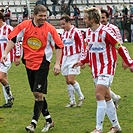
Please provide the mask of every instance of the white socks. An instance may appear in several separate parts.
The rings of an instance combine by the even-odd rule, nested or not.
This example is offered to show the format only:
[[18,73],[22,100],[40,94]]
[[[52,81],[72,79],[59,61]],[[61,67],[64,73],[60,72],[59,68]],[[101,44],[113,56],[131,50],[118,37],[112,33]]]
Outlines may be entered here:
[[73,86],[73,87],[77,94],[79,98],[80,100],[81,98],[84,99],[84,96],[81,91],[79,83],[76,81],[76,82]]
[[113,127],[117,127],[120,128],[120,127],[117,116],[116,111],[115,105],[114,104],[112,100],[111,98],[111,100],[106,102],[107,108],[106,109],[106,113],[109,119],[113,126]]
[[110,90],[111,97],[113,100],[114,102],[115,100],[116,98],[117,100],[117,96],[112,90],[111,92],[111,87]]
[[74,103],[75,101],[74,89],[72,85],[70,83],[68,86],[67,84],[68,94],[69,94],[70,102]]
[[97,117],[96,121],[97,125],[96,123],[96,128],[97,130],[101,130],[102,132],[103,124],[104,120],[106,111],[106,101],[104,100],[100,100],[102,101],[97,101],[97,106],[96,119]]
[[97,130],[101,130],[102,131],[103,124],[105,115],[106,113],[109,119],[112,124],[113,127],[116,127],[121,129],[120,125],[119,124],[116,112],[116,109],[112,100],[111,98],[111,100],[106,102],[105,100],[97,101],[97,118],[96,116],[97,119],[96,124],[97,122],[96,128]]

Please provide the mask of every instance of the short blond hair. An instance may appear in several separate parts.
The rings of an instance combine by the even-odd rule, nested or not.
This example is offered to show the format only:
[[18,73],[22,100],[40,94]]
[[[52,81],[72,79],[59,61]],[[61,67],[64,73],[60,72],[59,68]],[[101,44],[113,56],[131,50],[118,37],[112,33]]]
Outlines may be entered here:
[[89,20],[94,19],[95,23],[99,24],[98,23],[100,22],[101,16],[101,12],[98,8],[94,7],[90,7],[89,9],[89,7],[85,7],[83,10],[83,13],[88,14],[88,18]]

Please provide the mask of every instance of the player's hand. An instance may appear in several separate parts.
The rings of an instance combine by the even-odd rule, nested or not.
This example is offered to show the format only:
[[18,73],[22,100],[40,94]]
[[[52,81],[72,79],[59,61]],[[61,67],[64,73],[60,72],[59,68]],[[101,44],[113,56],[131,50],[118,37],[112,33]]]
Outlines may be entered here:
[[76,62],[72,67],[72,68],[80,66],[82,67],[84,65],[80,62]]
[[129,68],[132,73],[133,71],[133,66],[130,66]]
[[17,67],[20,63],[20,58],[16,58],[15,56],[14,61],[14,62]]
[[53,67],[53,72],[55,76],[59,75],[60,71],[61,71],[60,64],[55,64],[54,69]]
[[128,66],[122,58],[122,67],[124,70],[128,68]]
[[0,61],[3,65],[7,60],[7,56],[5,55],[3,55],[0,60]]
[[81,66],[81,69],[83,69],[87,66],[85,64]]

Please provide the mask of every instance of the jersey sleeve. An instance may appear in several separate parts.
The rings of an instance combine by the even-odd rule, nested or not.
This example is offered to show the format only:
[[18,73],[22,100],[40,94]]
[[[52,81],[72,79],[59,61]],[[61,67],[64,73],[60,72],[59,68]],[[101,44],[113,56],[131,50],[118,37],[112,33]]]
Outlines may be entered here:
[[[54,28],[52,33],[52,37],[54,42],[54,44],[56,44],[58,48],[62,49],[64,46],[64,45],[60,37],[55,28]],[[53,42],[52,41],[52,43],[53,43]]]
[[20,42],[16,42],[18,43],[15,43],[14,50],[14,55],[16,58],[20,58],[21,54],[21,49]]
[[25,22],[23,22],[19,24],[13,29],[13,32],[12,30],[8,36],[9,41],[10,40],[17,36],[24,28],[25,24]]
[[133,61],[130,56],[128,50],[127,51],[126,47],[122,46],[119,41],[118,41],[116,36],[117,36],[112,30],[110,31],[108,31],[106,35],[106,40],[109,41],[109,45],[110,44],[114,47],[115,47],[119,54],[128,66],[133,66]]

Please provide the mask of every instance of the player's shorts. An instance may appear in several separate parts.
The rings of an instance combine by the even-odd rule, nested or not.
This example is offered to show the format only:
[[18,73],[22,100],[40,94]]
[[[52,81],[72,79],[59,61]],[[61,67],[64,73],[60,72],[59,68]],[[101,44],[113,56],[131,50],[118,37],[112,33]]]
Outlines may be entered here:
[[93,79],[95,86],[98,84],[101,84],[107,87],[108,89],[110,87],[113,81],[113,79],[114,75],[102,74],[100,75],[96,78]]
[[0,71],[7,74],[9,69],[10,69],[11,65],[11,61],[7,60],[7,61],[3,63],[5,64],[0,63]]
[[27,74],[30,86],[32,92],[38,92],[42,93],[47,94],[47,80],[49,69],[50,62],[46,61],[45,60],[45,64],[44,62],[42,66],[41,64],[41,67],[37,70],[33,70],[26,68],[27,72]]
[[72,74],[76,75],[80,74],[80,67],[76,67],[72,68],[73,65],[79,60],[80,54],[73,54],[75,55],[67,56],[63,56],[61,68],[62,75],[66,75],[64,76]]

